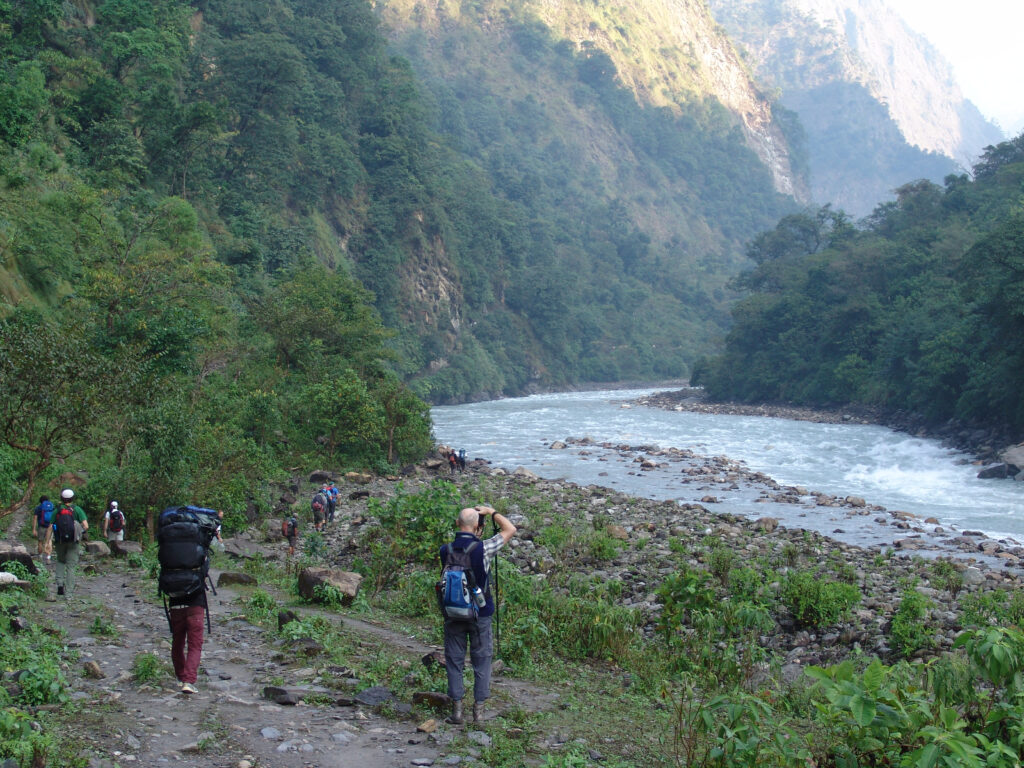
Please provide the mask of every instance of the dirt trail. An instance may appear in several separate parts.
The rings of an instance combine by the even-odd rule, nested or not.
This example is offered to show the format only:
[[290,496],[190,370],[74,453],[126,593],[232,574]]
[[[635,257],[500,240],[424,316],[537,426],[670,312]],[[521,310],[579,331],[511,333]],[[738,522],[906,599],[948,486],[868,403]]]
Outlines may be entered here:
[[[79,650],[82,658],[68,674],[73,698],[84,701],[83,752],[93,758],[89,768],[110,768],[135,763],[147,766],[178,763],[196,768],[238,768],[245,765],[284,768],[393,768],[416,765],[456,765],[480,753],[473,743],[486,743],[487,735],[443,723],[443,714],[437,713],[438,729],[430,735],[416,731],[422,719],[386,719],[367,707],[281,706],[262,697],[262,689],[274,678],[286,680],[285,688],[309,687],[313,663],[274,647],[274,635],[248,623],[241,615],[238,592],[230,587],[218,588],[216,597],[210,593],[210,611],[213,628],[204,645],[198,695],[185,696],[169,674],[157,684],[141,686],[130,677],[134,657],[150,651],[169,663],[169,633],[162,607],[153,598],[153,584],[119,559],[82,558],[86,570],[73,597],[52,602],[51,620],[68,631],[69,644]],[[392,630],[345,617],[345,629],[364,635],[367,642],[385,643],[411,655],[424,655],[436,649]],[[512,701],[529,709],[552,704],[554,697],[497,676],[494,702]],[[116,629],[109,638],[90,632],[96,622],[108,622]],[[106,677],[90,679],[83,667],[94,660]]]

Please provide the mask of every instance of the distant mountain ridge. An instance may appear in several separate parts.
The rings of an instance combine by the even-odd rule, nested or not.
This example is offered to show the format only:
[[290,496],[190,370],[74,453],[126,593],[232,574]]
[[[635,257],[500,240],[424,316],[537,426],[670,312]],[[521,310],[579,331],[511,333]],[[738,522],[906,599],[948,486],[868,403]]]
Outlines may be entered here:
[[986,146],[1000,142],[1004,135],[961,93],[948,62],[924,37],[916,33],[882,0],[709,0],[716,18],[743,47],[751,65],[766,87],[777,89],[782,104],[798,113],[807,133],[812,196],[822,202],[833,202],[863,215],[897,186],[919,177],[939,181],[947,173],[970,167]]

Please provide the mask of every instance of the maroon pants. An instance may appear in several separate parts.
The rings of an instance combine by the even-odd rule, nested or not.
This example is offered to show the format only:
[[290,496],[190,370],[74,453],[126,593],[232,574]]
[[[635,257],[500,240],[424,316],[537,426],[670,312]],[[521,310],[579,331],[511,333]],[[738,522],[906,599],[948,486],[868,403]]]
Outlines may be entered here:
[[169,609],[172,635],[171,656],[175,674],[179,681],[196,684],[204,636],[205,607],[201,605],[197,606]]

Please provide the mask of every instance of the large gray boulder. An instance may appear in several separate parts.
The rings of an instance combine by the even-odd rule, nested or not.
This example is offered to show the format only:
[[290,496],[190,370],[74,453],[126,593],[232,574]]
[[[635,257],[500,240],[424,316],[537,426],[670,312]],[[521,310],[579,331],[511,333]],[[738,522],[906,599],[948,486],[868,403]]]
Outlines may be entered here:
[[361,574],[323,567],[308,567],[301,571],[298,578],[298,587],[300,595],[307,600],[319,600],[316,588],[320,585],[329,585],[336,588],[342,596],[342,605],[350,605],[357,595],[362,579]]
[[1000,459],[1007,464],[1020,468],[1024,468],[1024,442],[1009,448],[1000,455]]
[[143,550],[141,543],[137,541],[124,540],[126,541],[113,541],[109,542],[110,549],[113,554],[119,556],[126,556],[130,554],[141,554]]
[[88,541],[84,543],[84,551],[91,555],[99,557],[108,557],[111,553],[111,549],[105,541]]

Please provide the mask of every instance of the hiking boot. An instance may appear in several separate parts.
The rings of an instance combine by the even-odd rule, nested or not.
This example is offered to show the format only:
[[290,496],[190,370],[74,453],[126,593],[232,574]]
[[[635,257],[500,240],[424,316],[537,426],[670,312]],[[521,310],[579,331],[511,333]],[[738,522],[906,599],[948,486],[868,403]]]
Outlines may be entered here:
[[459,701],[453,701],[452,713],[448,720],[449,723],[454,724],[461,724],[464,722],[463,703],[460,699]]
[[478,723],[482,721],[484,716],[484,701],[475,701],[473,707],[473,722]]
[[184,682],[181,687],[181,693],[189,695],[199,693],[198,689],[192,684],[187,682]]
[[62,585],[58,585],[57,590],[57,595],[62,597],[65,593],[65,587]]

